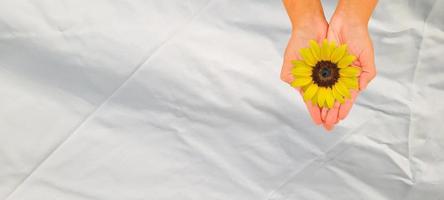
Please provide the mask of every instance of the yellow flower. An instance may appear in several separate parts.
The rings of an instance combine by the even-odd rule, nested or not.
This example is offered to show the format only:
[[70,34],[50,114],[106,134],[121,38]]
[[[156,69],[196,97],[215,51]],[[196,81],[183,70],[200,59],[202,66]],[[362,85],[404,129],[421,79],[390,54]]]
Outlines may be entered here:
[[304,48],[300,50],[300,54],[303,60],[294,60],[293,65],[292,74],[295,78],[291,85],[294,87],[301,87],[303,93],[303,97],[305,101],[311,100],[313,104],[317,104],[321,108],[323,107],[332,108],[336,100],[337,101],[342,104],[346,99],[351,97],[350,92],[351,89],[358,89],[358,77],[361,71],[360,67],[352,66],[352,64],[357,58],[353,55],[348,54],[346,45],[345,44],[338,46],[333,42],[329,42],[325,39],[320,46],[317,42],[310,40],[308,48]]

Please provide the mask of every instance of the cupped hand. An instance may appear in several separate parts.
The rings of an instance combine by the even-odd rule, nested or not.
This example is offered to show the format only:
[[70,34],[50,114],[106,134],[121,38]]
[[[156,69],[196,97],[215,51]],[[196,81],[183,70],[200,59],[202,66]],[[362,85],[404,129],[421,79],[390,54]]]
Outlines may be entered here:
[[327,39],[330,41],[334,41],[338,44],[347,44],[349,53],[356,56],[357,60],[353,64],[356,66],[361,67],[361,73],[359,79],[359,91],[351,91],[352,98],[346,100],[344,104],[336,103],[332,109],[321,109],[321,115],[322,123],[327,130],[331,130],[335,124],[346,117],[352,107],[359,92],[365,89],[370,81],[375,77],[376,73],[374,58],[374,51],[371,39],[368,30],[367,23],[357,22],[342,16],[336,17],[334,15],[329,25],[327,33]]
[[[328,24],[323,15],[319,17],[307,17],[307,19],[303,19],[299,18],[299,23],[293,24],[293,28],[292,33],[285,51],[283,64],[281,72],[281,79],[285,82],[290,84],[295,80],[290,70],[294,67],[291,61],[302,59],[299,53],[299,50],[308,46],[310,40],[316,40],[319,42],[325,39],[327,35],[328,28]],[[321,115],[321,111],[319,107],[310,101],[306,101],[305,103],[308,110],[314,122],[318,125],[322,123]],[[302,91],[300,88],[295,88],[299,91],[302,93]]]

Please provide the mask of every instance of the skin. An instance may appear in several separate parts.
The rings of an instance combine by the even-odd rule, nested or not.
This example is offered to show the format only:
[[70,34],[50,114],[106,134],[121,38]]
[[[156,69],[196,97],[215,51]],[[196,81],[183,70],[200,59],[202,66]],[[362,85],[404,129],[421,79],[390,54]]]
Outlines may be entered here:
[[314,39],[319,42],[326,38],[330,41],[334,41],[338,44],[347,44],[349,53],[357,56],[357,60],[353,64],[362,68],[362,72],[359,78],[359,91],[351,91],[353,97],[347,100],[344,104],[335,103],[334,107],[330,109],[324,108],[320,109],[317,105],[313,105],[310,101],[306,102],[307,108],[315,124],[322,124],[326,130],[332,130],[335,124],[346,117],[351,109],[359,93],[366,88],[368,84],[376,75],[376,69],[374,61],[374,51],[371,39],[368,30],[368,22],[377,3],[377,0],[339,0],[338,4],[329,24],[326,21],[320,0],[282,0],[286,9],[292,24],[292,33],[284,55],[284,60],[281,73],[281,78],[284,82],[291,83],[294,79],[291,74],[291,60],[295,60],[300,59],[299,49],[306,47],[310,39]]
[[[280,77],[283,81],[290,84],[294,79],[291,73],[293,66],[291,62],[293,60],[300,60],[299,49],[306,47],[310,39],[314,39],[319,42],[326,38],[328,30],[328,23],[325,18],[321,2],[317,0],[310,1],[304,0],[285,0],[283,1],[292,24],[292,30],[288,45],[285,51],[283,64]],[[307,108],[313,120],[317,125],[322,124],[320,108],[309,101],[305,103]],[[301,90],[297,89],[301,92]]]

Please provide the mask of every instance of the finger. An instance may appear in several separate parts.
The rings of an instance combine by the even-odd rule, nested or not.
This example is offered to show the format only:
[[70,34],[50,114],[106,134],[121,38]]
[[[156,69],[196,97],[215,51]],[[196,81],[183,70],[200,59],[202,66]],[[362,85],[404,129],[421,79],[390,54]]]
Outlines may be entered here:
[[360,77],[360,89],[361,91],[365,89],[370,81],[376,76],[376,69],[374,60],[374,56],[373,47],[372,48],[370,44],[370,48],[366,49],[362,53],[359,57],[360,65],[361,63],[362,71]]
[[289,83],[293,82],[294,78],[291,73],[291,69],[293,68],[293,64],[290,62],[293,60],[297,60],[299,55],[294,45],[293,38],[292,36],[289,40],[288,45],[285,51],[283,61],[280,77],[282,81]]
[[341,106],[340,104],[339,112],[338,116],[340,120],[344,119],[348,114],[352,107],[358,94],[358,92],[354,90],[352,91],[351,92],[351,98],[346,100]]
[[313,120],[315,124],[320,125],[322,122],[321,117],[321,113],[319,107],[315,105],[313,105],[311,101],[309,101],[305,102],[305,103],[310,114],[312,119]]
[[371,73],[367,72],[362,72],[359,79],[359,83],[360,91],[361,91],[367,88],[368,84],[375,76],[375,72]]
[[331,131],[334,127],[334,125],[331,125],[323,124],[323,126],[327,131]]
[[[320,125],[322,123],[321,116],[320,108],[318,106],[314,105],[313,105],[311,101],[307,101],[303,103],[305,103],[308,111],[309,112],[311,117],[313,121],[316,125]],[[304,92],[300,89],[300,88],[296,88],[300,93],[300,94],[302,97]]]
[[328,109],[324,107],[323,109],[322,107],[321,114],[321,118],[324,123],[327,116],[328,110]]
[[338,120],[338,116],[340,105],[340,103],[338,102],[336,102],[333,108],[329,110],[326,118],[324,124],[330,127],[332,127],[336,124]]
[[285,82],[291,84],[289,83],[293,82],[294,78],[291,73],[292,65],[290,61],[290,59],[285,59],[285,57],[283,63],[280,76],[281,80]]

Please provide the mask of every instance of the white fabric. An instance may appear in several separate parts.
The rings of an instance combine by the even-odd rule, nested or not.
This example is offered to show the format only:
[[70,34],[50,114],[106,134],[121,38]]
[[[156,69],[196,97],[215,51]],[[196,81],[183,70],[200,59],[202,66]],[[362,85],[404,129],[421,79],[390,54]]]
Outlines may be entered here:
[[[0,200],[79,200],[83,199],[120,200],[140,199],[159,200],[220,200],[346,199],[393,200],[444,199],[444,67],[444,0],[392,0],[379,2],[369,26],[375,47],[378,76],[358,99],[348,118],[329,133],[312,123],[298,93],[279,80],[282,56],[290,31],[289,21],[281,2],[276,0],[244,0],[240,1],[216,0],[145,0],[131,1],[41,0],[37,1],[15,0],[1,0],[0,5]],[[324,1],[325,10],[331,15],[335,2]]]

